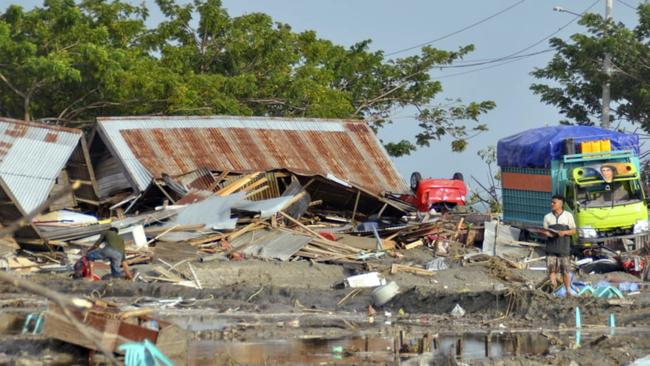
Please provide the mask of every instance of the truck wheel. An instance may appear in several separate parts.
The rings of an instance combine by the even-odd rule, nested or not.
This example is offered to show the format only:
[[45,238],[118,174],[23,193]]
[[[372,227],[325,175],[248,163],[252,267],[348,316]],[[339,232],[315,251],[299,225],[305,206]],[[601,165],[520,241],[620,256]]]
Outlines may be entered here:
[[452,179],[455,180],[465,181],[464,180],[463,174],[459,172],[455,172],[453,175]]
[[411,175],[410,182],[410,186],[413,191],[415,191],[417,188],[422,178],[421,174],[418,172],[413,172]]

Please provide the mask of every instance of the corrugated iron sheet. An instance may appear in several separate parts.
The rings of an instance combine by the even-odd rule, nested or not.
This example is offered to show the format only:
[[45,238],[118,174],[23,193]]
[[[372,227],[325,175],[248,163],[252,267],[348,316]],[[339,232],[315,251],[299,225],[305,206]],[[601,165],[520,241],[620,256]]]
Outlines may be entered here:
[[360,186],[376,194],[384,191],[405,192],[408,188],[375,135],[364,122],[351,120],[290,119],[254,117],[180,117],[128,117],[98,118],[99,132],[113,154],[119,157],[140,191],[144,190],[154,177],[159,178],[163,172],[175,177],[201,168],[223,171],[262,171],[283,168],[299,173],[332,175]]
[[69,159],[82,136],[82,132],[78,130],[25,122],[6,118],[0,118],[0,176],[23,211],[30,212],[46,200],[57,178]]
[[246,255],[270,259],[279,259],[286,262],[293,255],[310,242],[313,239],[309,236],[291,233],[277,230],[273,231],[267,231],[259,230],[243,234],[231,242],[234,248],[242,245],[251,244],[241,251]]

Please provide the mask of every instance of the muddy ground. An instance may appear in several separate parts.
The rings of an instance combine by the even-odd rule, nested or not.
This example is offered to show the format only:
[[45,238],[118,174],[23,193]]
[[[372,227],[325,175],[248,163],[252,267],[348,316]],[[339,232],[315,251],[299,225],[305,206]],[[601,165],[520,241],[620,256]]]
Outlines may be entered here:
[[[424,247],[404,252],[405,257],[370,261],[367,265],[345,265],[317,263],[306,261],[284,262],[254,260],[192,263],[203,290],[166,283],[148,283],[119,280],[91,282],[70,279],[67,274],[32,274],[29,278],[51,289],[71,295],[99,297],[125,304],[134,304],[156,308],[157,315],[188,329],[189,364],[432,364],[530,365],[537,364],[621,365],[650,354],[650,293],[643,288],[639,294],[627,296],[624,302],[592,298],[556,298],[539,288],[546,275],[543,271],[513,269],[497,260],[463,265],[453,261],[451,268],[426,276],[403,273],[389,274],[390,263],[421,264],[433,259],[431,252]],[[45,310],[46,300],[18,291],[9,284],[0,284],[0,331],[3,335],[0,344],[0,364],[43,365],[86,364],[87,353],[83,349],[38,335],[21,335],[21,330],[26,314]],[[369,270],[378,270],[400,286],[400,294],[385,306],[368,310],[372,301],[371,290],[365,289],[343,301],[352,289],[337,286],[348,276]],[[583,275],[580,279],[594,283],[602,279],[613,281],[639,281],[625,272],[605,275]],[[580,307],[582,315],[581,343],[576,345],[575,307]],[[419,355],[418,344],[423,338],[435,347]],[[458,303],[467,313],[461,317],[454,317],[449,313]],[[607,326],[610,313],[616,317],[617,328],[613,334]],[[493,346],[486,358],[484,345],[487,336]],[[158,300],[177,299],[177,305],[167,306]],[[148,266],[136,266],[140,272],[147,272]]]

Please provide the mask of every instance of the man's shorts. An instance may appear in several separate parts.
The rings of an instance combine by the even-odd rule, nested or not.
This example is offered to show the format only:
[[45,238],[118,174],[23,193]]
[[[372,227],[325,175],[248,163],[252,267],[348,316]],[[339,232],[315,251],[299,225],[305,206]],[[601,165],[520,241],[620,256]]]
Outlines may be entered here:
[[566,256],[560,257],[552,255],[547,255],[547,260],[546,260],[548,272],[551,273],[557,273],[566,274],[571,271],[571,264],[570,257]]

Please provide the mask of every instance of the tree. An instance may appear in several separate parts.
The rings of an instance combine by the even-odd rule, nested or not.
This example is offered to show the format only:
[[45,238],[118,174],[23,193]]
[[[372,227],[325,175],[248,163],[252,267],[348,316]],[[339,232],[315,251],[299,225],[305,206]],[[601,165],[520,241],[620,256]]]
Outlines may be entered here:
[[[602,105],[602,85],[606,80],[610,80],[611,98],[613,106],[609,121],[627,121],[640,124],[643,129],[650,132],[650,64],[647,60],[650,55],[650,4],[640,4],[637,10],[639,17],[639,24],[633,29],[627,28],[624,24],[607,21],[597,14],[584,14],[579,23],[587,28],[586,34],[573,34],[568,42],[558,38],[551,39],[550,44],[557,52],[545,68],[533,70],[532,74],[535,78],[550,80],[552,84],[535,83],[530,88],[546,103],[557,106],[562,114],[567,117],[567,122],[590,125],[600,117]],[[603,70],[603,61],[606,54],[611,56],[612,68],[609,74]]]
[[[133,78],[145,79],[154,66],[151,58],[136,45],[137,38],[145,31],[144,20],[146,9],[122,3],[99,0],[83,0],[79,6],[71,0],[46,0],[43,8],[36,8],[27,12],[17,5],[10,6],[0,18],[0,111],[3,115],[22,118],[26,120],[35,119],[61,122],[72,127],[80,122],[91,122],[96,112],[107,114],[126,112],[140,112],[135,102],[150,102],[153,98],[142,94],[142,89],[138,89],[139,98],[134,98],[128,85]],[[130,99],[133,105],[129,108],[116,108],[129,104]]]
[[149,9],[113,0],[81,0],[78,5],[72,0],[46,0],[43,7],[27,11],[13,5],[0,18],[0,114],[22,118],[56,121],[68,125],[90,122],[98,115],[177,114],[210,114],[366,119],[376,131],[391,121],[394,114],[405,107],[417,110],[417,119],[421,130],[413,139],[385,144],[391,154],[400,156],[447,136],[453,137],[452,150],[463,151],[469,135],[486,130],[487,126],[478,119],[496,105],[490,101],[463,103],[459,99],[447,104],[435,101],[442,91],[441,83],[430,79],[429,71],[438,66],[452,64],[474,49],[471,45],[450,52],[424,46],[419,55],[387,60],[382,51],[369,51],[370,40],[361,41],[347,48],[319,38],[314,31],[294,32],[289,25],[275,22],[267,14],[255,13],[231,18],[219,0],[200,0],[180,5],[172,0],[156,0],[165,19],[152,30],[144,26]]
[[486,148],[478,151],[477,154],[483,162],[487,165],[488,173],[487,185],[482,183],[472,175],[472,179],[479,185],[483,192],[473,191],[468,202],[469,206],[479,203],[485,205],[494,213],[501,212],[502,208],[499,198],[498,192],[501,188],[500,184],[501,178],[500,171],[494,172],[493,169],[493,164],[497,161],[496,146],[489,146]]

